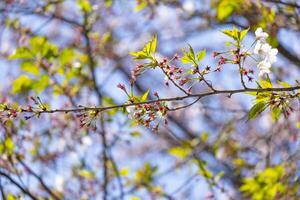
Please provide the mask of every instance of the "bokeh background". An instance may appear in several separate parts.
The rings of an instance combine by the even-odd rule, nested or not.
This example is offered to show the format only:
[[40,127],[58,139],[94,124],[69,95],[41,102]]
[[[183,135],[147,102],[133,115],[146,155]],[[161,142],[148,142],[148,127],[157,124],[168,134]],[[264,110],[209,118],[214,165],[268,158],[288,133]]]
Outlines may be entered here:
[[[228,98],[225,94],[205,98],[188,108],[168,113],[168,125],[161,125],[158,133],[136,124],[124,110],[112,110],[93,120],[91,127],[81,127],[77,113],[44,114],[25,120],[26,113],[9,119],[1,113],[0,183],[2,199],[32,199],[28,192],[38,199],[193,199],[246,199],[257,193],[262,193],[257,199],[297,199],[298,193],[299,121],[299,102],[293,102],[294,112],[286,119],[283,115],[275,122],[269,112],[264,112],[255,120],[247,121],[247,113],[251,107],[253,96],[245,94],[236,94]],[[1,68],[0,79],[1,101],[11,105],[26,107],[33,104],[31,97],[40,98],[43,103],[51,108],[72,108],[80,106],[106,106],[125,103],[128,97],[116,86],[120,83],[130,86],[131,71],[139,62],[133,60],[129,52],[140,50],[154,35],[158,35],[157,56],[171,58],[176,54],[182,57],[182,49],[189,44],[197,51],[206,49],[206,56],[199,68],[209,66],[214,70],[217,66],[217,60],[211,56],[214,51],[224,51],[229,48],[225,43],[232,40],[220,31],[237,27],[241,29],[251,28],[243,43],[247,49],[255,41],[254,30],[260,26],[270,35],[269,42],[279,50],[278,61],[274,64],[270,78],[275,83],[279,80],[295,85],[300,73],[299,1],[245,0],[65,0],[1,0],[0,5],[0,30]],[[139,76],[133,88],[135,94],[142,95],[149,89],[149,99],[154,99],[153,93],[158,92],[161,98],[183,96],[181,91],[171,85],[167,87],[164,82],[164,74],[155,68]],[[224,65],[221,72],[208,74],[207,78],[219,89],[240,89],[238,69],[232,65]],[[24,46],[35,48],[36,54],[27,64],[21,59],[10,59],[10,55],[18,48]],[[255,182],[245,192],[239,188],[246,185],[245,178],[258,176],[270,182]],[[250,60],[245,65],[254,71],[253,79],[258,80],[256,63]],[[194,93],[209,91],[205,84],[199,83],[193,87]],[[50,45],[54,45],[55,53],[48,57],[40,53]],[[191,102],[188,100],[169,104],[169,106],[180,106]],[[19,187],[3,174],[7,175],[18,183]],[[247,86],[256,87],[254,82],[247,82]],[[44,36],[48,42],[42,42]],[[32,38],[39,40],[34,43]]]

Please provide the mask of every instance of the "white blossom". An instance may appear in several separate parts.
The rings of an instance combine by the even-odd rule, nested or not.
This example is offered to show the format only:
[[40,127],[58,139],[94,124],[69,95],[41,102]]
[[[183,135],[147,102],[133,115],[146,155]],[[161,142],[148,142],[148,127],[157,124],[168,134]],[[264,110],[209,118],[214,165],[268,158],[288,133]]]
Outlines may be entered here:
[[260,72],[259,71],[259,76],[263,76],[264,74],[268,74],[270,73],[270,69],[272,64],[277,61],[277,57],[276,56],[278,52],[279,51],[275,48],[272,48],[272,46],[266,42],[266,38],[268,37],[268,34],[264,32],[263,32],[262,28],[258,28],[255,32],[256,37],[257,41],[255,46],[254,49],[254,54],[259,55],[260,59],[257,66],[259,68]]
[[187,12],[191,14],[193,14],[195,11],[195,3],[193,1],[189,0],[187,1],[185,1],[183,5],[183,9]]
[[269,54],[267,54],[265,59],[272,64],[273,63],[277,61],[277,57],[276,56],[278,52],[279,51],[275,48],[273,48],[267,53]]
[[91,138],[89,136],[85,136],[82,138],[82,142],[83,146],[87,147],[92,145],[92,143],[93,143]]
[[135,107],[133,106],[127,106],[126,109],[126,111],[130,114],[134,112],[135,111]]
[[264,32],[263,31],[261,27],[260,27],[256,29],[255,34],[257,40],[265,41],[265,39],[269,36],[268,33]]
[[262,44],[262,42],[258,40],[256,43],[255,47],[254,48],[254,52],[255,54],[259,54],[261,50]]
[[54,184],[55,184],[54,186],[57,191],[62,192],[63,192],[64,188],[64,183],[65,181],[63,176],[59,175],[58,174],[55,178]]
[[262,61],[258,63],[258,68],[260,69],[259,76],[263,76],[264,74],[268,74],[270,73],[271,63],[270,63],[265,60]]

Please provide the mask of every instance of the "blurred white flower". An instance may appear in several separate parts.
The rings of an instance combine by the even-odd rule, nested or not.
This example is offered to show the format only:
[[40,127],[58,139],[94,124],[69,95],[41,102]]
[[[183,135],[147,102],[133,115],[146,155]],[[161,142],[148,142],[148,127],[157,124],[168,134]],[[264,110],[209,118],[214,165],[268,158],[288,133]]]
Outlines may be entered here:
[[279,51],[275,48],[273,48],[267,53],[269,54],[267,54],[265,59],[272,64],[273,63],[277,61],[277,57],[276,56],[278,52]]
[[63,176],[59,175],[58,174],[55,178],[54,185],[55,183],[54,187],[57,191],[62,192],[63,192],[64,188],[64,183],[65,181]]
[[257,67],[259,68],[260,72],[259,71],[259,76],[263,76],[264,74],[268,74],[270,73],[270,69],[272,64],[277,61],[277,57],[276,56],[278,52],[279,51],[275,48],[272,48],[266,41],[267,36],[268,38],[268,34],[264,32],[263,32],[262,28],[258,28],[255,32],[256,37],[257,41],[254,50],[254,54],[259,55],[261,59],[258,63]]
[[134,110],[135,112],[135,107],[133,106],[128,106],[127,105],[126,110],[129,114],[133,114]]
[[257,40],[265,41],[265,39],[269,36],[268,33],[264,32],[262,28],[260,27],[256,29],[255,34]]
[[82,138],[82,142],[83,146],[87,147],[92,145],[93,141],[92,140],[89,136],[85,136]]
[[270,63],[265,61],[264,59],[263,61],[262,61],[258,63],[258,67],[260,71],[259,70],[259,75],[260,77],[264,75],[265,74],[269,74],[270,72],[271,65]]
[[73,62],[73,67],[76,68],[80,68],[81,67],[81,63],[77,61]]
[[185,1],[183,5],[183,9],[190,14],[193,14],[195,11],[195,5],[194,1],[190,0],[186,0],[188,1]]
[[79,155],[75,152],[71,151],[73,152],[70,152],[68,157],[70,160],[70,161],[73,165],[77,165],[80,164],[80,160]]
[[258,40],[256,43],[255,47],[254,48],[254,54],[259,54],[261,50],[262,46],[262,42]]

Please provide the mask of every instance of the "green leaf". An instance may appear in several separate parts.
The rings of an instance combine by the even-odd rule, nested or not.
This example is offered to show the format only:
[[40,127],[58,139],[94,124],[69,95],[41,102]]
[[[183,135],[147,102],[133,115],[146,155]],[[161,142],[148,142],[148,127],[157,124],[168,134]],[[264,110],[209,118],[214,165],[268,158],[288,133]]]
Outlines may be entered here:
[[129,173],[129,168],[122,168],[122,170],[121,168],[119,172],[120,176],[122,176],[123,177],[128,175]]
[[222,34],[223,33],[228,36],[237,41],[239,40],[239,31],[235,26],[232,30],[228,29],[222,30]]
[[198,64],[197,64],[194,51],[191,45],[188,44],[189,50],[190,51],[183,50],[184,56],[180,59],[184,65],[185,64],[186,64],[190,63],[196,66],[198,66]]
[[138,131],[134,131],[129,134],[133,137],[141,137],[141,133]]
[[157,42],[157,36],[156,34],[150,42],[149,41],[150,51],[151,53],[155,53],[156,52]]
[[277,82],[282,86],[286,88],[292,87],[292,85],[287,82],[283,82],[279,81]]
[[20,47],[16,49],[9,57],[9,59],[30,59],[34,57],[34,56],[27,47]]
[[29,61],[24,61],[21,65],[21,69],[24,71],[34,75],[38,75],[39,74],[39,70],[38,66],[36,66],[33,62]]
[[239,39],[241,42],[247,34],[250,29],[250,27],[241,31],[240,30]]
[[24,92],[30,89],[32,85],[32,81],[31,80],[28,76],[24,75],[22,75],[17,78],[17,79],[13,81],[12,86],[12,93],[15,94],[20,92]]
[[261,86],[263,88],[272,88],[272,82],[271,84],[270,80],[259,80],[258,84],[259,82],[259,86]]
[[142,200],[138,197],[134,196],[133,198],[132,196],[130,200]]
[[137,5],[136,6],[134,9],[135,12],[137,12],[145,8],[145,6],[146,8],[148,4],[147,0],[136,0]]
[[8,150],[10,152],[14,150],[14,143],[12,139],[10,138],[6,138],[4,142],[4,145],[7,151]]
[[194,57],[195,59],[195,54],[193,49],[191,45],[189,44],[188,43],[190,53],[193,59]]
[[49,43],[46,38],[47,37],[35,36],[31,38],[29,42],[30,44],[30,50],[34,56],[40,55],[44,58],[48,58],[46,59],[52,58],[52,57],[57,55],[58,54],[58,50],[57,46],[54,45]]
[[45,74],[46,75],[41,76],[39,80],[34,81],[32,85],[32,89],[38,93],[39,93],[45,90],[49,85],[49,76]]
[[90,12],[92,9],[92,7],[89,1],[90,0],[77,0],[77,3],[81,10],[86,13]]
[[153,60],[152,53],[153,55],[156,51],[157,41],[157,36],[154,36],[144,47],[142,51],[132,52],[129,53],[134,57],[134,59],[138,60],[149,59]]
[[133,56],[135,60],[141,60],[149,58],[148,57],[147,53],[142,51],[138,51],[140,52],[130,52],[130,56],[131,54]]
[[82,169],[78,171],[78,175],[82,177],[90,180],[94,178],[95,176],[95,174],[94,173],[90,171],[85,169]]
[[9,193],[8,195],[7,193],[6,200],[16,200],[15,196],[14,195]]
[[217,7],[217,19],[221,21],[226,19],[231,16],[232,13],[240,7],[240,0],[219,0]]
[[184,147],[172,147],[174,148],[170,148],[168,151],[168,153],[180,159],[184,159],[191,154],[191,149]]
[[206,55],[206,48],[205,50],[199,51],[197,54],[197,60],[198,62],[202,60]]
[[105,0],[104,3],[105,7],[107,8],[112,6],[113,2],[113,0]]
[[200,136],[200,138],[202,142],[206,142],[209,138],[209,134],[207,132],[203,132]]
[[148,90],[140,97],[140,101],[143,102],[147,100],[149,92],[149,90]]
[[279,119],[281,112],[282,111],[278,108],[273,108],[271,111],[272,118],[275,122],[276,121]]
[[60,65],[63,66],[67,64],[72,62],[75,56],[75,52],[71,49],[70,48],[66,48],[60,52],[59,57],[60,61]]
[[267,103],[265,102],[260,102],[256,104],[250,109],[250,110],[248,114],[248,119],[250,120],[256,118],[258,114],[259,114],[267,108]]
[[296,128],[299,129],[300,129],[300,122],[297,122],[296,124]]

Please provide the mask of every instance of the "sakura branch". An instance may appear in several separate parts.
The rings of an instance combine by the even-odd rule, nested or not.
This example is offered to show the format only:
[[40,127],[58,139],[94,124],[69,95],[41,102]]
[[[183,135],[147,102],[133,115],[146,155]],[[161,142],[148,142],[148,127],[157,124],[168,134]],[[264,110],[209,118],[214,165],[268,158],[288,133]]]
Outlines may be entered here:
[[[143,62],[137,64],[133,70],[130,82],[130,89],[127,89],[123,83],[116,86],[123,91],[128,99],[126,103],[118,105],[113,105],[105,107],[92,107],[80,106],[76,108],[64,109],[49,109],[39,98],[30,97],[34,104],[30,105],[26,108],[15,108],[4,102],[1,105],[2,113],[2,118],[15,118],[21,113],[32,114],[24,116],[27,120],[33,117],[38,117],[42,114],[61,113],[76,113],[80,121],[80,126],[96,126],[95,120],[99,117],[102,112],[114,109],[123,109],[129,114],[128,116],[139,124],[143,125],[156,131],[161,123],[167,124],[167,113],[189,107],[205,97],[224,94],[230,97],[234,94],[241,93],[247,93],[254,96],[256,102],[249,112],[249,119],[253,119],[260,113],[268,107],[273,114],[276,113],[277,119],[282,112],[286,118],[290,113],[294,111],[290,103],[292,99],[299,98],[299,91],[300,87],[297,81],[295,87],[285,82],[280,82],[274,87],[269,77],[271,70],[271,66],[276,60],[277,49],[271,47],[267,42],[268,35],[259,27],[255,32],[256,39],[253,43],[246,51],[242,41],[250,29],[240,30],[234,28],[230,30],[221,31],[233,40],[230,44],[233,47],[223,52],[214,52],[213,57],[219,59],[214,70],[211,66],[202,67],[201,61],[206,55],[206,50],[199,51],[195,53],[194,49],[189,45],[187,50],[183,49],[183,56],[180,57],[176,54],[170,59],[166,57],[161,59],[156,56],[157,37],[156,36],[140,51],[131,53],[134,59]],[[170,88],[169,81],[180,91],[186,95],[182,96],[161,98],[156,91],[153,95],[156,99],[152,100],[148,100],[149,90],[140,96],[133,93],[133,88],[138,76],[154,68],[159,68],[165,76],[165,86]],[[221,72],[224,64],[231,64],[237,67],[240,78],[242,89],[221,90],[214,87],[211,81],[206,78],[206,74]],[[254,79],[254,69],[245,66],[246,61],[249,57],[256,62],[259,70],[257,82],[257,88],[249,88],[246,84],[244,79],[245,75],[251,83]],[[201,82],[210,90],[207,92],[201,92],[193,93],[193,87]],[[195,99],[191,102],[183,106],[172,108],[169,103],[187,100],[188,99]],[[253,53],[249,50],[255,45]],[[180,60],[183,65],[180,65]]]

